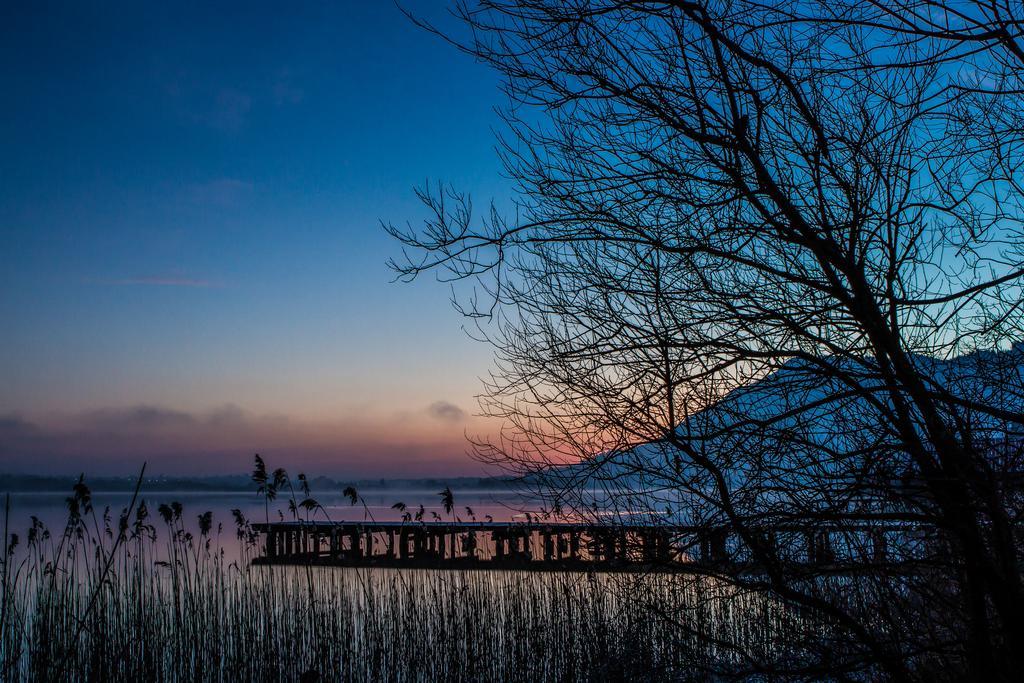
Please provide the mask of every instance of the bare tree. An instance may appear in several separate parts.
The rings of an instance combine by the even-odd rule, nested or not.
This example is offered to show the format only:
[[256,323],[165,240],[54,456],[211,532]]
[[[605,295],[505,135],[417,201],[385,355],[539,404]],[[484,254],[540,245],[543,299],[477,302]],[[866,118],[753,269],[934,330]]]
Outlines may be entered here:
[[[475,214],[468,198],[446,187],[420,193],[433,217],[420,229],[387,228],[409,248],[397,271],[410,278],[428,270],[476,282],[476,296],[461,306],[496,349],[496,365],[483,401],[484,412],[504,418],[509,428],[496,440],[477,444],[479,456],[523,472],[543,472],[557,503],[587,512],[581,482],[605,481],[613,504],[730,535],[717,564],[701,565],[739,587],[787,604],[804,619],[801,635],[767,650],[739,652],[728,664],[730,673],[1009,679],[1024,666],[1024,593],[1020,569],[1018,469],[1022,399],[1021,245],[1021,24],[1006,4],[931,0],[876,0],[870,3],[731,0],[576,1],[486,1],[456,10],[473,30],[473,42],[460,46],[501,72],[510,101],[502,159],[520,194],[517,215]],[[814,555],[814,563],[794,559],[797,546]]]

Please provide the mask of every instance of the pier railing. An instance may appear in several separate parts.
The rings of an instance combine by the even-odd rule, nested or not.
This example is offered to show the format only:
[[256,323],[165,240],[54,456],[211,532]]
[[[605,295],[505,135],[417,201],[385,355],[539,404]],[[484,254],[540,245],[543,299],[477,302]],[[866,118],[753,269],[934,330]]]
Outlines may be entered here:
[[[582,568],[622,569],[653,568],[678,569],[689,567],[749,569],[756,561],[747,544],[728,528],[691,527],[651,524],[538,523],[376,522],[291,521],[252,525],[255,531],[263,535],[262,556],[255,561],[261,564],[324,564],[344,566],[565,569]],[[784,525],[757,532],[757,543],[788,565],[847,571],[885,565],[888,569],[919,562],[930,553],[928,536],[904,526],[850,525],[808,528]]]

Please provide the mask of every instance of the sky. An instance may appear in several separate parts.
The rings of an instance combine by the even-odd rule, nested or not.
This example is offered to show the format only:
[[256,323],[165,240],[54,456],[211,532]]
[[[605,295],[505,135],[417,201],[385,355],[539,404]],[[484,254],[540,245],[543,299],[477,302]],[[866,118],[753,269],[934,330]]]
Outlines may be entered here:
[[[466,337],[446,286],[427,276],[412,284],[395,283],[385,261],[399,250],[379,222],[414,223],[425,215],[412,190],[427,181],[448,181],[481,202],[511,195],[494,152],[495,107],[502,103],[496,77],[487,68],[415,26],[387,1],[264,5],[257,3],[8,3],[0,14],[0,329],[0,472],[130,474],[147,460],[150,473],[174,474],[243,473],[257,451],[271,464],[314,474],[365,477],[481,473],[482,466],[467,457],[466,435],[485,434],[495,426],[475,416],[479,379],[490,365],[488,349]],[[405,8],[447,26],[441,2],[404,3]]]

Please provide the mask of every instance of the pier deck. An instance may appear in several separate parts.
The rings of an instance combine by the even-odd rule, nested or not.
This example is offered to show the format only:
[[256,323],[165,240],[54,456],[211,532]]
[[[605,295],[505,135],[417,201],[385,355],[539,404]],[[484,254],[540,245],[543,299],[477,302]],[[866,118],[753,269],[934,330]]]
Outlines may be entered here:
[[[588,569],[622,571],[732,566],[736,570],[746,565],[734,551],[735,537],[727,530],[648,524],[453,522],[369,522],[291,521],[253,524],[253,529],[264,536],[263,555],[255,559],[256,564],[318,564],[342,566],[521,569],[541,570]],[[905,532],[901,529],[856,528],[847,526],[839,530],[775,528],[764,540],[789,549],[793,564],[845,571],[889,560],[887,534]]]
[[265,536],[264,555],[256,561],[262,564],[314,563],[347,566],[568,569],[600,564],[611,567],[664,564],[672,560],[673,527],[646,525],[631,526],[554,523],[547,524],[434,522],[407,523],[375,522],[282,522],[253,525],[255,530]]

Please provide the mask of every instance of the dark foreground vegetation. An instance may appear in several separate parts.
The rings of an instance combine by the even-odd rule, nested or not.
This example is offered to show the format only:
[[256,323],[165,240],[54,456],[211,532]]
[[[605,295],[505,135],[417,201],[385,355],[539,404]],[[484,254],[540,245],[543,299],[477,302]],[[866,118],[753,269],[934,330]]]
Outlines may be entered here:
[[[805,625],[792,610],[714,579],[684,575],[620,576],[581,573],[477,572],[249,566],[257,541],[248,521],[237,512],[226,527],[208,513],[188,513],[179,504],[161,505],[154,515],[140,498],[118,513],[93,508],[89,487],[79,482],[69,500],[66,527],[51,531],[35,520],[26,535],[8,532],[3,555],[0,634],[3,680],[296,681],[303,672],[317,671],[325,681],[420,680],[568,681],[609,679],[670,680],[701,679],[709,668],[743,670],[749,663],[728,644],[741,643],[744,651],[789,648],[806,636]],[[281,470],[264,480],[264,493],[284,487],[293,519],[300,520],[317,505],[297,499]]]

